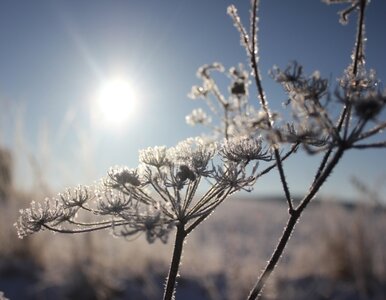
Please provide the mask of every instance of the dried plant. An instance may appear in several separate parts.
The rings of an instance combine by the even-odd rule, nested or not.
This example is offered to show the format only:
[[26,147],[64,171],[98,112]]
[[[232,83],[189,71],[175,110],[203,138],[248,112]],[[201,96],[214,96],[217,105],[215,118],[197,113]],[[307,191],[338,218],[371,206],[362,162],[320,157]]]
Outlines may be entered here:
[[[296,62],[284,69],[274,67],[271,72],[272,77],[283,87],[288,96],[286,106],[291,112],[289,121],[272,111],[263,88],[259,68],[257,24],[258,0],[252,0],[250,31],[245,30],[235,6],[229,6],[228,12],[241,36],[241,41],[250,62],[251,73],[242,66],[230,69],[227,74],[231,80],[228,97],[224,96],[213,77],[211,72],[225,72],[222,64],[216,63],[203,66],[197,71],[202,84],[191,89],[190,98],[203,98],[209,109],[208,113],[202,108],[195,109],[185,120],[191,125],[200,124],[208,126],[213,130],[212,139],[191,138],[172,148],[158,147],[141,150],[138,168],[116,167],[111,169],[106,177],[94,187],[78,186],[41,203],[32,203],[30,208],[24,209],[16,225],[20,238],[45,229],[63,233],[80,233],[110,228],[115,235],[129,239],[143,232],[150,244],[157,239],[167,242],[170,231],[176,227],[174,250],[163,299],[172,299],[175,291],[175,286],[185,239],[202,222],[231,194],[241,190],[251,190],[259,177],[276,168],[279,174],[281,184],[288,208],[288,220],[282,235],[265,268],[258,278],[247,299],[255,299],[260,296],[263,288],[277,264],[300,217],[347,151],[353,149],[384,148],[386,144],[380,133],[386,126],[380,114],[386,103],[386,93],[379,88],[379,83],[373,70],[367,70],[365,63],[365,49],[364,22],[367,0],[324,1],[330,3],[348,2],[349,7],[340,13],[342,22],[347,22],[350,15],[357,11],[358,17],[357,34],[351,63],[345,71],[334,94],[329,93],[329,82],[316,71],[310,76],[304,74],[302,66]],[[308,191],[297,205],[293,201],[284,168],[284,160],[295,154],[300,146],[316,158],[322,157]],[[252,84],[256,87],[258,101],[254,104],[250,98],[249,89]],[[341,109],[339,114],[332,110],[330,102]],[[258,172],[258,164],[263,161],[267,165]],[[202,195],[198,195],[198,189],[207,189]],[[261,105],[259,110],[254,108],[257,104]]]
[[[203,221],[230,195],[239,190],[250,190],[257,178],[258,160],[270,161],[271,157],[262,147],[259,139],[247,140],[240,138],[229,140],[221,144],[207,143],[200,138],[191,138],[180,143],[174,148],[157,147],[141,150],[139,159],[141,163],[135,170],[124,167],[111,168],[106,178],[94,187],[81,186],[67,190],[52,199],[47,199],[41,203],[32,203],[30,208],[22,210],[20,218],[16,225],[20,238],[45,229],[63,233],[80,233],[110,228],[115,235],[130,239],[137,234],[144,233],[149,243],[159,239],[166,244],[171,229],[176,228],[175,247],[165,292],[165,299],[172,299],[184,242],[187,235]],[[200,197],[197,192],[201,184],[207,187],[207,191]],[[255,162],[253,168],[248,168],[249,162]]]

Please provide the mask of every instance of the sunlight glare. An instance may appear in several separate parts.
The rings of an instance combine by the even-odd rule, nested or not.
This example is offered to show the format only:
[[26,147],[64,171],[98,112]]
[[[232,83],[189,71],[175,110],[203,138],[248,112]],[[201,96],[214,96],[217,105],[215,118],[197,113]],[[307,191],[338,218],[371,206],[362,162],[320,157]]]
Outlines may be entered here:
[[99,92],[97,101],[97,105],[99,120],[109,125],[119,126],[126,122],[131,115],[133,114],[134,110],[135,102],[133,90],[129,83],[125,80],[121,78],[115,78],[107,81],[101,88]]

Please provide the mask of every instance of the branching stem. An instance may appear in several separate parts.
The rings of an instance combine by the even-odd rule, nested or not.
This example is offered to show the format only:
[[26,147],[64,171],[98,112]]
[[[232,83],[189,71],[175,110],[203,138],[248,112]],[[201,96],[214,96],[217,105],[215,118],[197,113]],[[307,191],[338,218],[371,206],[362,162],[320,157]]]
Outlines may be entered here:
[[291,212],[286,226],[280,239],[267,265],[255,284],[248,297],[248,300],[253,300],[258,298],[268,279],[275,268],[285,248],[294,229],[296,224],[300,217],[302,213],[307,206],[314,197],[341,158],[346,148],[341,147],[336,151],[334,155],[328,163],[326,167],[323,172],[315,182],[309,192],[304,198],[301,202],[299,206]]
[[[298,220],[304,210],[315,196],[319,190],[340,160],[346,150],[352,146],[347,143],[347,136],[351,112],[351,107],[347,104],[343,109],[337,128],[339,133],[344,125],[343,139],[334,154],[332,148],[327,151],[322,160],[310,189],[297,208],[293,210],[291,200],[287,185],[286,186],[285,178],[279,154],[276,147],[275,152],[275,156],[277,163],[280,176],[289,206],[289,219],[281,237],[268,263],[248,296],[248,300],[253,300],[258,298],[263,288],[271,274],[275,268],[286,246]],[[362,58],[363,46],[363,35],[364,13],[366,4],[366,0],[360,0],[360,6],[358,26],[356,41],[355,57],[353,63],[353,75],[356,76],[358,72],[358,64]],[[261,104],[267,115],[269,120],[268,125],[272,129],[272,123],[267,103],[264,97],[263,91],[258,73],[257,61],[255,48],[255,36],[253,36],[253,41],[251,57],[252,65],[255,75],[255,79],[259,94]],[[385,145],[382,142],[373,144],[363,145],[363,148],[372,147],[380,147]],[[256,13],[257,0],[253,0],[253,14]],[[252,22],[256,22],[254,14]],[[357,145],[356,148],[361,148],[361,145]],[[252,34],[257,34],[254,30]],[[251,24],[255,27],[257,24]]]
[[248,297],[248,300],[253,300],[257,298],[262,290],[266,282],[276,266],[290,237],[293,230],[300,215],[292,213],[289,218],[288,222],[276,248],[272,256],[269,261],[264,270],[258,279],[254,287],[251,291]]

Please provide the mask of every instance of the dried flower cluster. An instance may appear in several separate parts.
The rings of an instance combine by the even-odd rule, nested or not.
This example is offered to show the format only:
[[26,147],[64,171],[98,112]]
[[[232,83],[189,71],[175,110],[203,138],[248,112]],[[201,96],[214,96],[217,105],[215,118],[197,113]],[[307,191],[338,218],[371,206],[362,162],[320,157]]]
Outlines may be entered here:
[[[203,83],[199,86],[193,86],[188,96],[192,99],[200,99],[205,101],[208,111],[204,111],[201,107],[193,110],[191,114],[186,117],[186,122],[190,125],[204,125],[209,127],[213,130],[211,138],[218,139],[224,137],[226,138],[238,136],[258,136],[259,132],[257,131],[256,124],[262,125],[266,123],[266,114],[262,111],[258,111],[254,106],[249,103],[249,87],[251,83],[248,73],[241,64],[237,67],[231,67],[226,73],[224,67],[218,63],[214,63],[209,65],[205,65],[199,68],[197,72],[197,76]],[[230,80],[227,97],[222,92],[213,77],[212,72],[216,72],[227,75]]]
[[[176,223],[190,224],[199,218],[206,217],[228,196],[238,190],[251,188],[255,181],[256,167],[248,172],[247,167],[249,162],[270,159],[270,155],[262,149],[260,140],[246,140],[240,144],[238,140],[226,141],[221,145],[206,142],[199,138],[190,138],[169,149],[165,147],[156,147],[140,150],[140,165],[135,169],[130,169],[126,167],[117,167],[110,169],[107,176],[95,188],[80,186],[74,189],[68,189],[63,193],[52,199],[47,199],[42,203],[31,202],[31,207],[21,211],[21,215],[16,225],[20,238],[47,228],[54,231],[74,233],[109,228],[118,236],[128,237],[138,233],[145,232],[148,242],[154,242],[158,237],[163,243],[167,241],[168,234]],[[207,191],[200,197],[197,192],[204,178]],[[88,213],[96,220],[92,222],[80,221]]]

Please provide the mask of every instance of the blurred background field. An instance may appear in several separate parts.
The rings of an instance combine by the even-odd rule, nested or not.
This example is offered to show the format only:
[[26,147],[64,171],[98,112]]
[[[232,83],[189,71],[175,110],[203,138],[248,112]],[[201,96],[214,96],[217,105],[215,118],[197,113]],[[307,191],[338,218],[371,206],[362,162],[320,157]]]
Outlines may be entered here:
[[[173,243],[163,244],[158,241],[150,246],[142,235],[130,241],[115,238],[107,231],[83,235],[62,235],[45,232],[20,240],[13,225],[17,218],[19,209],[28,205],[31,200],[42,198],[42,191],[21,191],[12,185],[12,155],[3,149],[1,155],[0,252],[0,290],[10,299],[159,299],[162,293]],[[386,299],[386,211],[382,205],[363,196],[359,202],[343,202],[336,199],[319,199],[312,204],[299,223],[272,281],[266,289],[265,299]],[[201,227],[190,235],[184,252],[177,296],[181,299],[244,299],[256,276],[267,260],[283,229],[287,217],[286,206],[283,200],[277,197],[265,197],[245,195],[229,198]]]

